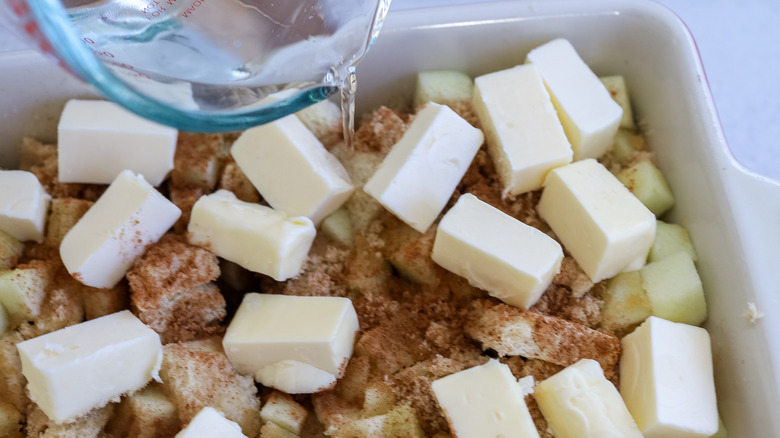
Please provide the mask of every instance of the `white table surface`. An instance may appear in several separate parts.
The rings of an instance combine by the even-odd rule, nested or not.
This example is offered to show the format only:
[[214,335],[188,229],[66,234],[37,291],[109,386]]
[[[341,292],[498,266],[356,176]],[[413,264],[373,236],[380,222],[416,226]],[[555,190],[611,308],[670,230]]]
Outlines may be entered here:
[[[728,142],[737,160],[747,167],[761,174],[780,181],[780,96],[780,4],[775,0],[657,0],[677,13],[689,27],[699,48],[707,76]],[[481,0],[393,0],[391,10],[459,3],[477,2]],[[0,52],[21,49],[24,44],[0,26]]]

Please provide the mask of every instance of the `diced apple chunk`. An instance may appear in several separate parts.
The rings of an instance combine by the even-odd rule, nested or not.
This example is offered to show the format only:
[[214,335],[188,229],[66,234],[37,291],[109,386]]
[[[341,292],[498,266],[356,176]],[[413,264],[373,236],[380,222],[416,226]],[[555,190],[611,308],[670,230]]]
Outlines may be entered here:
[[345,207],[341,207],[324,219],[323,220],[320,226],[321,231],[339,244],[345,246],[351,246],[353,242],[353,226],[351,218]]
[[440,70],[438,71],[426,71],[418,73],[417,82],[414,98],[414,104],[415,108],[430,101],[444,105],[448,105],[456,101],[464,100],[468,101],[472,98],[473,81],[469,76],[461,72],[453,71]]
[[425,435],[420,425],[416,415],[414,409],[407,405],[403,405],[395,408],[385,414],[357,420],[347,423],[338,427],[331,435],[338,438],[377,437],[390,438],[424,438]]
[[610,155],[613,161],[621,165],[625,166],[631,161],[638,151],[645,150],[646,148],[644,137],[623,129],[620,129],[616,134]]
[[636,127],[634,122],[628,90],[623,76],[617,75],[613,76],[608,76],[599,78],[610,94],[615,101],[623,110],[622,117],[620,123],[620,128],[634,130]]
[[34,261],[25,265],[20,265],[15,269],[0,273],[0,301],[7,311],[11,327],[17,326],[24,321],[35,319],[40,313],[50,279],[50,269],[44,262]]
[[640,270],[643,286],[651,303],[653,315],[667,320],[694,325],[699,325],[707,318],[707,309],[702,284],[691,257],[685,252],[680,252],[649,264]]
[[630,167],[625,169],[618,174],[618,178],[646,207],[658,217],[660,216],[673,206],[675,200],[669,187],[662,173],[649,160],[641,161]]
[[651,303],[642,285],[642,278],[638,271],[619,274],[609,280],[603,297],[604,303],[602,310],[602,325],[606,328],[613,330],[620,330],[642,322],[651,315]]
[[653,262],[657,261],[679,252],[684,252],[688,253],[694,262],[698,260],[697,254],[691,240],[687,229],[679,225],[667,223],[658,220],[656,235],[655,239],[648,256],[648,261]]

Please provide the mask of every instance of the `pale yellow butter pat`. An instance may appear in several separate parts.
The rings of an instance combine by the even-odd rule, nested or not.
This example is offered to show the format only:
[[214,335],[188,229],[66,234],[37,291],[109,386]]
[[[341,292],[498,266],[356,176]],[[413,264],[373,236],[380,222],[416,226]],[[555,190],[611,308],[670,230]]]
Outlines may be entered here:
[[623,353],[620,360],[621,395],[645,438],[705,438],[714,435],[718,429],[718,414],[714,382],[710,338],[705,329],[685,324],[673,322],[651,316],[639,327],[621,340]]
[[178,134],[177,130],[140,117],[112,102],[93,100],[71,100],[65,106],[58,125],[58,179],[63,182],[109,184],[125,169],[141,174],[154,186],[161,184],[172,168]]
[[565,131],[574,151],[574,161],[586,158],[597,158],[609,150],[622,118],[623,110],[612,98],[607,89],[580,57],[570,42],[564,39],[555,39],[533,50],[527,56],[526,63],[531,63],[537,67],[549,91]]
[[317,232],[311,220],[305,217],[290,217],[283,212],[261,205],[238,200],[233,193],[225,190],[220,190],[210,195],[201,197],[193,206],[188,229],[191,243],[206,248],[221,257],[238,264],[251,271],[268,275],[280,282],[298,275]]
[[213,438],[217,437],[224,438],[248,438],[242,432],[241,427],[236,423],[224,417],[225,416],[212,407],[204,407],[192,419],[188,425],[175,436],[175,438]]
[[122,311],[52,332],[17,344],[22,364],[22,371],[27,380],[31,399],[55,422],[60,423],[74,419],[127,393],[142,388],[153,378],[159,380],[158,374],[162,359],[162,347],[159,335],[145,325],[128,311]]
[[316,224],[340,207],[351,195],[354,188],[346,171],[339,161],[329,152],[308,128],[295,116],[291,115],[270,123],[247,130],[233,144],[231,154],[238,165],[267,202],[275,209],[283,211],[291,216],[307,216]]
[[433,382],[431,387],[438,402],[448,420],[454,436],[465,438],[502,437],[507,438],[531,438],[539,436],[524,399],[523,388],[514,378],[508,366],[491,358],[487,363],[444,377]]
[[464,194],[445,215],[438,226],[431,258],[442,267],[467,279],[471,285],[485,290],[491,295],[511,305],[527,308],[534,304],[550,284],[554,276],[559,272],[563,254],[561,246],[546,234],[507,215],[470,194]]
[[27,171],[13,170],[0,170],[0,230],[20,241],[35,241],[40,243],[43,239],[44,229],[50,198],[35,175]]
[[357,315],[350,300],[346,298],[331,297],[292,296],[249,293],[244,298],[223,339],[223,346],[229,359],[240,373],[261,378],[264,385],[274,383],[298,393],[313,392],[326,387],[342,375],[352,354],[355,337],[359,327]]
[[557,438],[644,438],[639,430],[614,385],[604,378],[602,367],[596,361],[589,359],[583,359],[579,361],[540,383],[535,387],[534,396],[551,430]]
[[293,360],[283,360],[270,365],[265,366],[258,370],[255,375],[255,380],[265,386],[273,388],[291,394],[309,394],[332,388],[337,379],[336,375],[305,363]]
[[156,242],[174,224],[181,214],[180,209],[154,189],[141,175],[134,175],[129,169],[121,172],[98,200],[63,238],[59,250],[63,262],[69,273],[83,284],[98,288],[111,288],[117,284],[150,243]]
[[655,216],[602,165],[593,159],[587,159],[552,170],[547,177],[542,195],[537,207],[539,214],[551,227],[565,247],[569,251],[592,281],[597,282],[613,276],[622,271],[641,268],[654,240],[656,225]]
[[483,134],[446,106],[430,102],[417,115],[401,139],[394,146],[364,187],[365,191],[400,219],[419,232],[425,232],[439,215],[467,170],[483,141]]
[[515,195],[541,188],[547,172],[551,169],[571,162],[573,153],[553,104],[536,67],[532,65],[522,65],[476,78],[473,99],[473,106],[479,118],[487,140],[489,151],[507,193]]

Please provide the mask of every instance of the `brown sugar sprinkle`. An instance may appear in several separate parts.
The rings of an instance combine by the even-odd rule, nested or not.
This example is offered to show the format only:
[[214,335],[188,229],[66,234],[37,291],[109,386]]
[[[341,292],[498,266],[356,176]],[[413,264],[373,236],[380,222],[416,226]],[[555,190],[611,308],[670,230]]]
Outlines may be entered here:
[[[342,247],[322,232],[316,236],[300,275],[283,283],[248,271],[187,243],[186,228],[192,206],[199,197],[219,188],[232,191],[243,202],[263,202],[261,196],[227,152],[239,133],[217,135],[180,133],[172,176],[161,188],[184,213],[173,231],[149,246],[117,288],[99,290],[82,285],[67,273],[59,257],[57,239],[50,238],[43,244],[27,244],[19,263],[44,263],[52,273],[42,311],[48,322],[34,322],[15,332],[21,339],[130,307],[140,319],[159,333],[164,344],[161,396],[176,408],[175,423],[185,425],[205,405],[215,406],[241,425],[248,437],[260,434],[259,405],[271,391],[256,384],[251,376],[239,376],[222,351],[221,341],[231,313],[246,292],[347,297],[355,306],[360,325],[352,358],[335,387],[312,395],[294,395],[295,400],[310,411],[301,437],[339,436],[338,429],[358,420],[387,413],[370,406],[366,391],[387,392],[393,410],[413,413],[396,421],[410,422],[409,430],[422,428],[427,436],[449,433],[449,427],[430,387],[434,380],[486,362],[490,356],[508,364],[515,377],[533,376],[538,383],[584,356],[598,360],[613,383],[619,383],[615,365],[620,351],[618,337],[600,328],[603,283],[594,285],[568,253],[559,273],[537,303],[528,310],[507,306],[431,261],[436,224],[425,233],[415,232],[360,189],[395,143],[403,136],[414,117],[382,107],[373,112],[356,132],[354,148],[350,151],[342,144],[331,148],[350,174],[358,190],[344,206],[354,225],[353,245]],[[536,210],[541,190],[507,197],[486,146],[482,146],[447,204],[450,208],[462,194],[470,193],[507,214],[556,238]],[[22,167],[35,173],[52,196],[95,200],[106,186],[58,183],[55,146],[26,139],[22,147]],[[531,395],[525,399],[541,437],[551,437],[546,423]],[[449,105],[470,123],[478,128],[479,122],[468,101]],[[18,384],[15,401],[29,403]]]

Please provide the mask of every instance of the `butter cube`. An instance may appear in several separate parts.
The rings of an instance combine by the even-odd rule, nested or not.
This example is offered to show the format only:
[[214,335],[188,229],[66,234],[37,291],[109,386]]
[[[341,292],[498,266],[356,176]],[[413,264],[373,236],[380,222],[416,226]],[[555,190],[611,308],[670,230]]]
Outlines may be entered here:
[[541,188],[547,173],[551,169],[571,162],[573,153],[547,91],[536,67],[532,65],[524,65],[478,77],[475,81],[474,95],[472,103],[484,130],[491,156],[507,193],[515,195]]
[[191,243],[208,249],[218,256],[233,262],[251,271],[268,275],[280,282],[295,276],[299,273],[316,234],[312,221],[305,217],[289,217],[284,213],[262,205],[239,201],[233,193],[225,190],[220,190],[210,195],[201,197],[193,207],[188,228]]
[[283,360],[263,367],[258,370],[255,375],[255,380],[265,386],[277,389],[285,392],[289,394],[310,394],[333,388],[337,379],[336,375],[313,366],[306,363],[293,360]]
[[146,180],[154,186],[160,185],[173,168],[178,130],[142,118],[111,102],[90,100],[71,100],[65,106],[58,125],[58,179],[62,182],[110,184],[125,168],[144,176]]
[[17,344],[22,366],[22,371],[27,380],[31,399],[45,412],[48,417],[58,423],[69,421],[107,403],[123,394],[142,388],[153,378],[157,379],[162,359],[162,347],[159,336],[128,311],[122,311],[46,334]]
[[291,387],[300,383],[299,393],[307,389],[314,391],[321,389],[323,383],[329,385],[342,375],[352,354],[354,341],[359,325],[356,313],[349,299],[336,297],[291,296],[249,293],[244,298],[223,339],[223,346],[229,359],[240,373],[258,376],[269,382],[288,382]]
[[461,438],[504,437],[530,438],[539,436],[524,399],[522,387],[513,376],[508,366],[491,358],[487,363],[439,379],[433,382],[431,387],[438,402],[448,420],[454,436]]
[[620,362],[621,394],[628,408],[645,438],[707,438],[718,432],[718,414],[714,382],[710,338],[705,329],[685,324],[673,322],[651,316],[633,332],[622,339],[623,354]]
[[209,437],[232,438],[248,438],[242,432],[241,427],[236,423],[228,419],[218,411],[211,407],[203,407],[198,413],[183,430],[181,430],[174,438],[204,438]]
[[557,438],[643,438],[632,417],[614,385],[605,378],[601,367],[596,361],[588,359],[581,360],[536,385],[534,396],[551,430]]
[[560,245],[546,234],[507,215],[470,194],[464,194],[445,215],[438,226],[432,253],[432,259],[446,269],[467,279],[471,285],[486,290],[491,295],[517,307],[528,308],[537,301],[559,271],[563,257],[563,251]]
[[419,232],[424,233],[440,214],[483,142],[483,134],[446,106],[430,102],[417,115],[398,143],[394,145],[377,170],[365,185],[364,190],[400,219]]
[[622,118],[623,110],[612,98],[607,89],[580,57],[570,42],[564,39],[556,39],[534,49],[527,55],[526,62],[536,65],[551,95],[553,104],[559,115],[561,122],[574,151],[574,161],[588,158],[597,158],[609,150]]
[[293,115],[245,131],[233,144],[231,154],[241,169],[267,202],[275,209],[283,211],[291,216],[306,216],[316,224],[340,207],[349,197],[354,190],[347,172],[341,164],[306,127],[298,118]]
[[32,240],[40,243],[43,239],[44,229],[50,198],[34,174],[26,171],[16,170],[1,170],[0,175],[0,230],[20,241]]
[[602,165],[593,159],[587,159],[551,171],[546,180],[543,192],[537,207],[540,216],[547,222],[566,248],[594,283],[613,276],[624,270],[641,268],[654,240],[656,225],[655,215],[651,212],[634,196]]
[[105,192],[64,237],[60,245],[60,255],[65,266],[71,275],[85,285],[98,288],[112,288],[118,283],[149,244],[155,242],[174,224],[181,214],[180,209],[154,189],[141,175],[134,175],[130,170],[123,170]]

